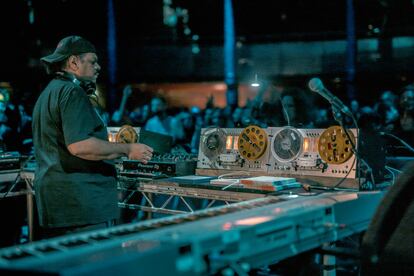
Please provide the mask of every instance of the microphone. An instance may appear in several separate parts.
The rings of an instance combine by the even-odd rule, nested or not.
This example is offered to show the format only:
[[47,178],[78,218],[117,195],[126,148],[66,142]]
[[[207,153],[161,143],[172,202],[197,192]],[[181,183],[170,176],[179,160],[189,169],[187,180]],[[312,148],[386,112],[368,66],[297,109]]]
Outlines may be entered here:
[[330,91],[325,88],[322,82],[319,78],[313,78],[309,81],[308,86],[310,90],[317,93],[330,102],[331,105],[338,110],[347,115],[352,117],[353,115],[349,108],[337,97],[333,95]]

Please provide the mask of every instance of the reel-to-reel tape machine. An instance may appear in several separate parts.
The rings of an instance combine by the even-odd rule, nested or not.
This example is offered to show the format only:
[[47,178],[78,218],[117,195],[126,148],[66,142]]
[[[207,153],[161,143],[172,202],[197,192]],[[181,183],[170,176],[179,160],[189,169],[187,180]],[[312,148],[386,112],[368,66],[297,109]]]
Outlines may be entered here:
[[238,128],[210,128],[202,129],[201,134],[200,145],[197,168],[202,169],[204,174],[209,169],[229,171],[246,171],[263,172],[270,175],[278,175],[298,177],[303,176],[323,176],[343,178],[356,178],[356,159],[353,146],[357,144],[357,129],[350,129],[347,134],[344,129],[339,126],[334,126],[327,129],[300,129],[288,126],[284,127],[272,127],[264,129],[257,126],[249,126],[244,129]]
[[356,178],[356,161],[352,145],[356,145],[356,138],[357,133],[355,129],[349,130],[347,135],[341,127],[334,126],[327,129],[298,129],[290,127],[275,128],[271,144],[271,154],[269,160],[269,174],[277,174],[302,176],[320,176]]
[[269,155],[268,145],[269,141],[268,133],[259,127],[253,126],[249,126],[244,129],[240,128],[210,128],[202,129],[201,134],[199,153],[197,167],[199,169],[235,170],[238,171],[243,170],[267,172],[267,162]]

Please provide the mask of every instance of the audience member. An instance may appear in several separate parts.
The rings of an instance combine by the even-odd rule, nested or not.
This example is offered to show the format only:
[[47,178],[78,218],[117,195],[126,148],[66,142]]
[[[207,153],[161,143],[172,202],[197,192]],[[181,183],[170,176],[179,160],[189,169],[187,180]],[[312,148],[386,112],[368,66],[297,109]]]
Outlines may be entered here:
[[15,105],[11,103],[9,91],[5,88],[0,88],[0,149],[3,151],[21,151],[21,144],[22,140],[20,136],[21,129],[22,123],[20,114],[19,110]]
[[[414,144],[414,86],[409,85],[405,87],[400,97],[399,106],[399,115],[400,113],[399,119],[393,132],[396,136],[402,139],[406,142],[412,147]],[[405,150],[399,150],[397,154],[402,155],[412,155],[412,153]]]
[[131,85],[127,85],[123,88],[123,92],[119,108],[112,114],[112,118],[111,119],[112,125],[119,126],[117,125],[131,124],[130,115],[129,117],[126,113],[126,106],[128,99],[132,93],[132,89]]
[[395,128],[395,124],[398,122],[399,118],[399,113],[397,105],[397,101],[398,97],[391,91],[387,90],[382,93],[380,97],[380,101],[376,104],[375,103],[374,109],[380,117],[382,125],[383,125],[383,129],[387,131],[391,131]]
[[156,97],[151,100],[151,112],[152,116],[147,122],[145,126],[145,130],[146,130],[162,134],[171,136],[174,142],[179,141],[184,138],[184,130],[181,122],[174,117],[167,114],[167,103],[165,99],[161,97]]
[[314,127],[313,122],[311,114],[309,111],[311,110],[310,106],[311,106],[309,99],[304,95],[303,91],[299,89],[294,88],[292,89],[288,89],[282,92],[281,97],[281,101],[283,112],[284,124],[289,126],[306,128],[307,127]]
[[[129,113],[129,119],[136,126],[144,126],[148,130],[172,136],[176,144],[180,144],[185,151],[194,153],[198,151],[201,128],[213,127],[232,128],[236,127],[241,128],[251,125],[256,125],[264,128],[269,127],[275,127],[290,126],[300,128],[326,128],[339,123],[333,111],[325,107],[318,107],[311,103],[313,99],[300,88],[286,87],[273,95],[269,101],[264,99],[264,90],[260,90],[253,99],[247,99],[246,107],[237,107],[233,109],[229,107],[219,108],[214,105],[214,96],[208,97],[204,110],[193,107],[188,111],[181,109],[177,110],[167,108],[167,104],[164,98],[160,97],[153,98],[150,105],[144,105],[136,108],[133,112]],[[349,107],[359,123],[360,128],[369,128],[378,132],[383,131],[399,135],[410,143],[412,135],[412,100],[413,90],[408,87],[401,96],[400,105],[397,105],[397,96],[391,91],[384,91],[378,101],[360,108],[359,101],[355,99],[350,102]],[[348,127],[355,127],[352,119],[342,115],[339,119]],[[113,118],[119,115],[114,113]]]

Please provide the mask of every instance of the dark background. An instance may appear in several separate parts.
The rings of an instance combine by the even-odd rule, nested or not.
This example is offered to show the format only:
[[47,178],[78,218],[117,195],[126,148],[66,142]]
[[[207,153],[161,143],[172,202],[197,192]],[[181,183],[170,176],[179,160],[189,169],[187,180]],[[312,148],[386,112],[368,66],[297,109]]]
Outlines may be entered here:
[[[221,60],[223,40],[223,0],[182,0],[172,1],[172,7],[180,7],[188,10],[189,18],[187,26],[192,32],[188,35],[184,34],[185,24],[179,21],[174,27],[166,26],[163,22],[163,1],[113,0],[116,18],[117,48],[117,85],[121,86],[125,83],[207,81],[223,81],[223,63],[212,62],[213,58]],[[32,103],[47,80],[38,58],[51,52],[62,37],[74,34],[84,36],[93,42],[99,50],[100,62],[104,69],[99,80],[106,84],[108,77],[105,70],[107,63],[107,36],[108,0],[97,0],[10,0],[0,2],[0,47],[2,59],[0,70],[0,81],[10,82],[18,95],[25,101]],[[249,50],[249,45],[302,41],[321,41],[346,40],[346,1],[324,0],[307,1],[303,0],[281,0],[275,1],[253,0],[238,0],[233,2],[235,26],[237,39],[246,48],[237,50],[239,59]],[[390,38],[400,36],[412,36],[414,32],[414,3],[410,0],[367,0],[354,2],[357,39],[376,38],[380,41],[379,58],[367,67],[358,59],[355,83],[358,91],[357,95],[363,100],[370,97],[368,93],[377,93],[384,89],[398,90],[404,85],[412,82],[413,69],[411,56],[399,60],[386,53],[390,51]],[[287,83],[304,86],[311,75],[302,74],[282,75],[274,71],[261,72],[270,80],[282,79]],[[338,93],[344,93],[345,70],[336,70],[328,67],[319,73],[333,84],[339,84]],[[243,75],[243,68],[238,68],[240,81],[246,81],[247,77]],[[200,53],[195,55],[190,52],[195,44],[201,49]],[[29,21],[29,14],[34,15],[34,22]],[[197,35],[199,40],[195,41],[193,35]]]

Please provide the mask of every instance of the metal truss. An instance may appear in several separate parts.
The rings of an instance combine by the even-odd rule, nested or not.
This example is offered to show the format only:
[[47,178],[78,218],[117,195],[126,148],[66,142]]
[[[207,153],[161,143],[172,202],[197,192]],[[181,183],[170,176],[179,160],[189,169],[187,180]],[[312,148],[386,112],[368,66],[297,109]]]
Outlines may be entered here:
[[170,214],[174,214],[191,213],[196,211],[218,206],[228,205],[235,202],[244,201],[265,196],[263,194],[229,191],[225,191],[218,189],[212,189],[205,185],[198,187],[196,185],[188,186],[183,186],[173,182],[140,180],[134,181],[121,181],[118,182],[118,188],[123,196],[117,205],[122,208],[141,210],[145,212],[152,212]]

